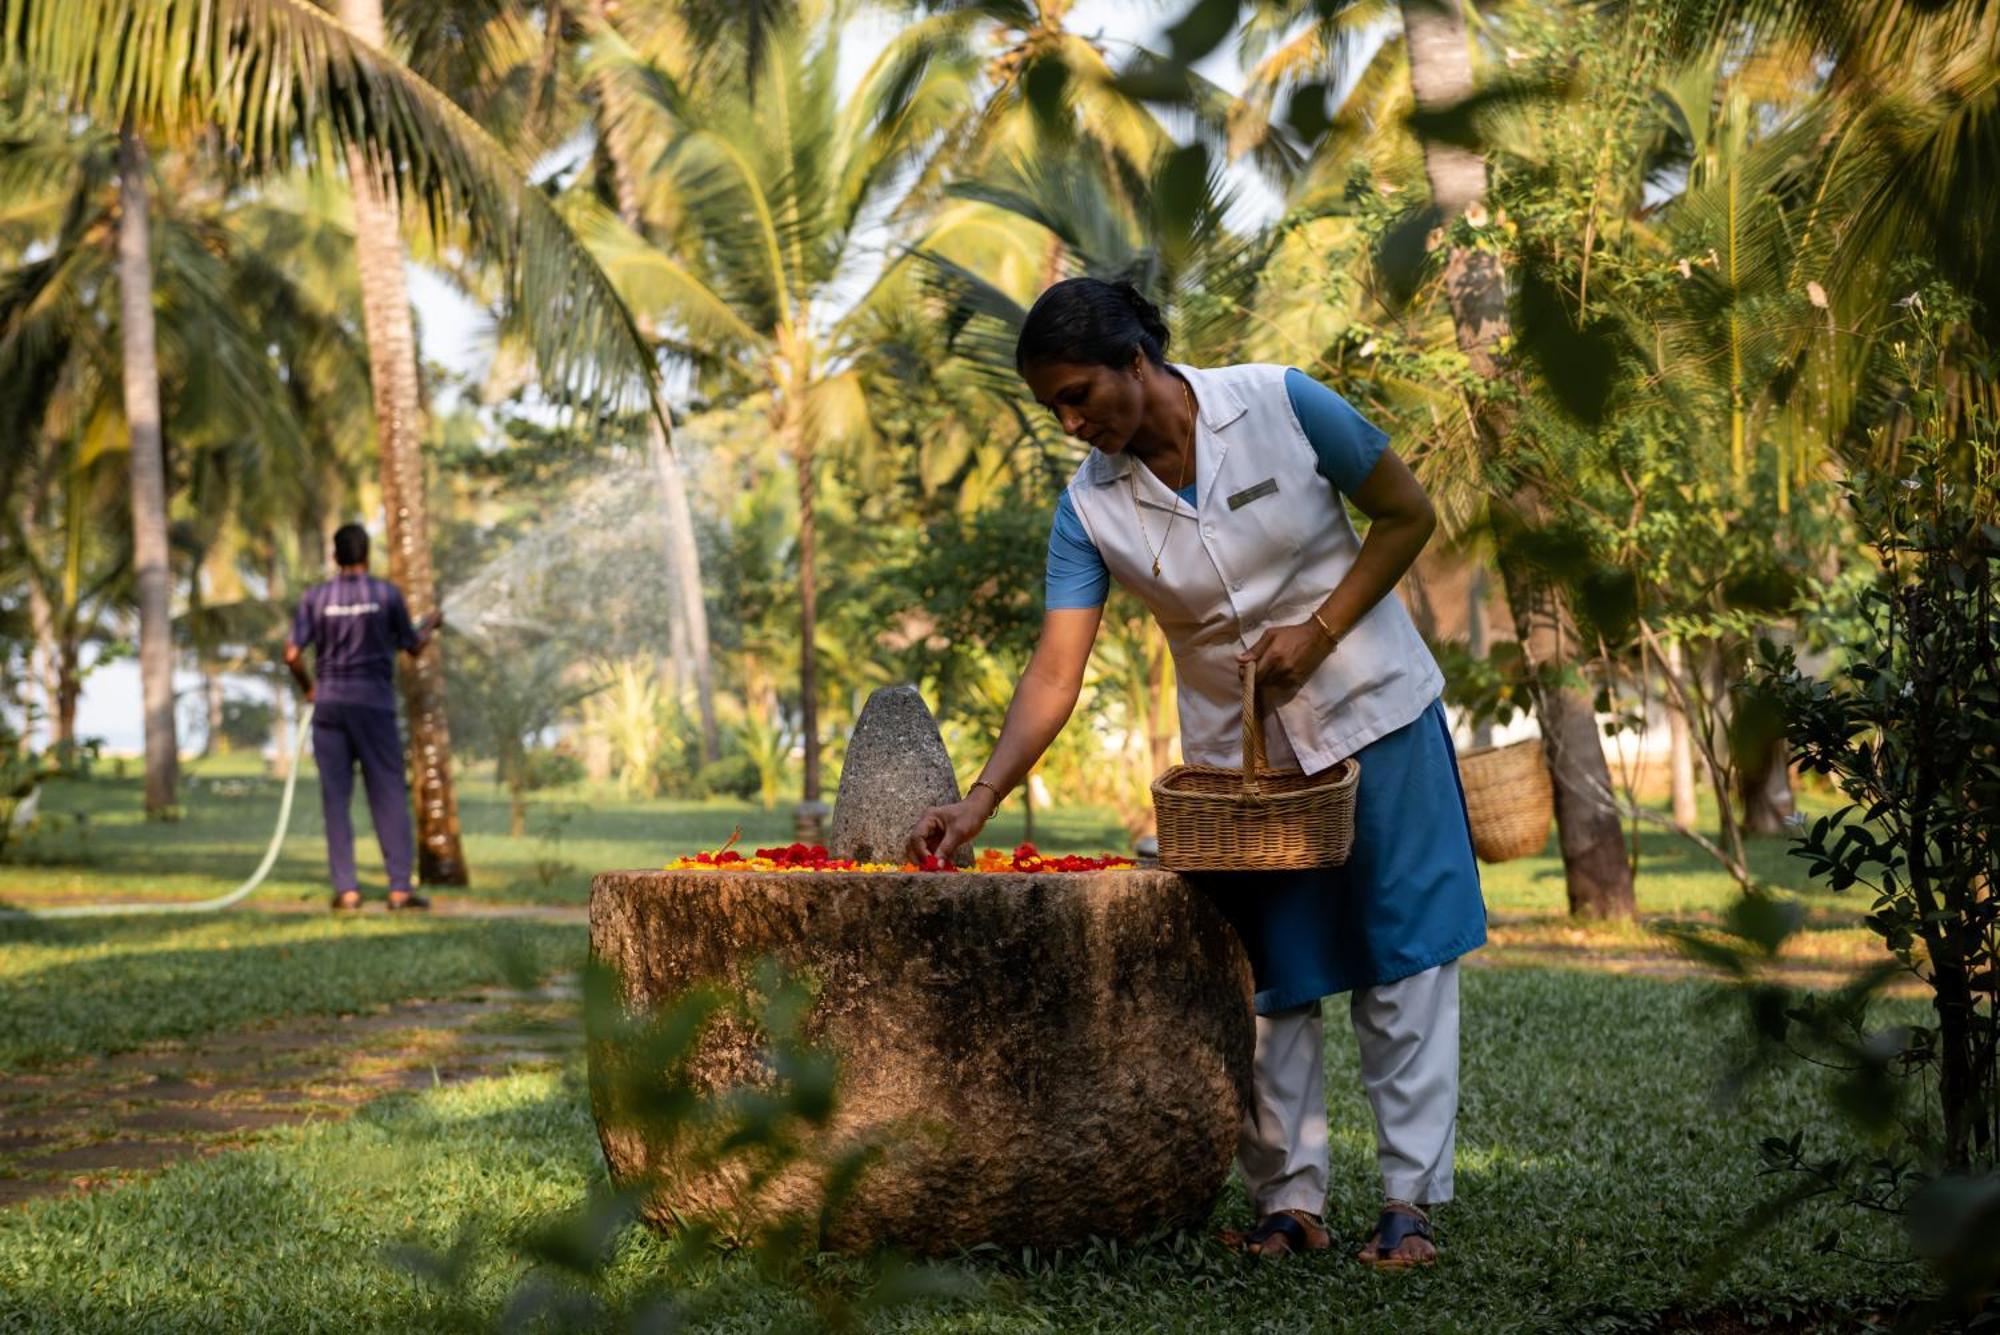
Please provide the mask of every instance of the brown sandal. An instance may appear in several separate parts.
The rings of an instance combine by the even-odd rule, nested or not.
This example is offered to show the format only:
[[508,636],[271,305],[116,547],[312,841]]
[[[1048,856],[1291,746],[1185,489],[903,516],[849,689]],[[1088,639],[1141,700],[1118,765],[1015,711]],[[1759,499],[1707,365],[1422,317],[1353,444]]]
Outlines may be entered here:
[[1327,1250],[1331,1245],[1331,1236],[1319,1217],[1303,1210],[1289,1209],[1266,1215],[1250,1230],[1224,1229],[1219,1236],[1226,1246],[1252,1256],[1277,1258]]
[[335,912],[357,912],[363,907],[363,898],[358,888],[336,892],[333,897],[331,907]]

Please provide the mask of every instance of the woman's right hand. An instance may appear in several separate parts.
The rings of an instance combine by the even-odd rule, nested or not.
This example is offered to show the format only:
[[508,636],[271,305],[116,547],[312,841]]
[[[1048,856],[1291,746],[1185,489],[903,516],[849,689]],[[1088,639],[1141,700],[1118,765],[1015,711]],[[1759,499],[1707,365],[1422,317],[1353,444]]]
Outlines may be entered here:
[[972,795],[956,803],[932,807],[925,811],[913,828],[906,844],[907,860],[922,866],[928,857],[936,857],[941,864],[949,864],[957,850],[971,843],[990,818],[994,807],[985,793],[976,788]]

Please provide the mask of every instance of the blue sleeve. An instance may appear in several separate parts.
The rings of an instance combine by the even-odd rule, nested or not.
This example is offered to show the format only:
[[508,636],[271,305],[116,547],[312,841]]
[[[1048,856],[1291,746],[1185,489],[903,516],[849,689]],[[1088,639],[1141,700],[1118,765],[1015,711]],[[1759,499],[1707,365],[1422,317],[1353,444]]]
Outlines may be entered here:
[[412,652],[418,648],[420,642],[414,628],[404,597],[396,586],[388,584],[385,601],[392,641],[403,651]]
[[295,647],[304,648],[310,646],[314,640],[312,606],[314,599],[312,590],[308,590],[302,597],[296,611],[288,642]]
[[1058,502],[1049,538],[1045,588],[1045,610],[1094,608],[1103,606],[1108,595],[1110,578],[1108,570],[1075,511],[1067,490]]
[[1318,458],[1317,471],[1340,492],[1352,495],[1372,472],[1387,444],[1388,436],[1361,416],[1343,397],[1298,370],[1287,369],[1284,382],[1294,412]]

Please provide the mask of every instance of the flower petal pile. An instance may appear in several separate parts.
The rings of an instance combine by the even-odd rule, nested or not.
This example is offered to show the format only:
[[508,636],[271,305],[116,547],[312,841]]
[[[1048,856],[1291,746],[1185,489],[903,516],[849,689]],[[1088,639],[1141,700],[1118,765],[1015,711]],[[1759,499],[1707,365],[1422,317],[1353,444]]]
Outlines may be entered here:
[[866,863],[832,857],[823,845],[807,845],[796,842],[787,846],[755,849],[753,855],[747,856],[726,845],[722,850],[680,857],[667,865],[667,870],[693,870],[697,869],[764,872],[895,871],[906,869],[890,863]]
[[[824,846],[795,843],[785,846],[756,849],[748,856],[730,847],[683,856],[667,864],[665,870],[715,870],[769,872],[955,872],[961,869],[932,855],[917,863],[873,863],[832,857]],[[1076,854],[1042,855],[1032,843],[1023,843],[1010,852],[990,848],[979,851],[971,870],[984,873],[1083,873],[1134,866],[1130,858],[1111,855],[1095,858]]]
[[979,850],[973,869],[980,872],[1051,873],[1078,873],[1130,867],[1134,865],[1132,859],[1114,855],[1094,858],[1076,854],[1042,855],[1032,843],[1023,843],[1010,853],[992,849]]

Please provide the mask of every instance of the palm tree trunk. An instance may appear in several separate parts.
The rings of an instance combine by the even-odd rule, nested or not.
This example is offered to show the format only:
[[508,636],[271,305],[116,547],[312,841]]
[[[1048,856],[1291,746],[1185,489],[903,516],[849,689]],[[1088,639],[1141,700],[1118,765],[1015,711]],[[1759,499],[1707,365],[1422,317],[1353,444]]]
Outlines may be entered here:
[[[1491,652],[1490,631],[1486,606],[1489,588],[1486,569],[1475,563],[1467,588],[1467,651],[1474,660],[1485,660]],[[1491,747],[1493,739],[1493,725],[1489,719],[1482,718],[1472,725],[1471,739],[1474,749]]]
[[[1635,907],[1631,872],[1591,700],[1582,690],[1559,684],[1554,675],[1570,659],[1572,634],[1560,591],[1519,563],[1502,559],[1501,573],[1527,662],[1545,683],[1536,696],[1544,747],[1556,793],[1557,820],[1571,913],[1591,917],[1631,917]],[[1509,331],[1506,276],[1498,256],[1489,250],[1455,246],[1448,255],[1443,279],[1459,345],[1477,376],[1498,381],[1505,373],[1495,349]],[[1455,105],[1473,92],[1471,61],[1463,19],[1453,0],[1401,0],[1413,94],[1420,109],[1435,110]],[[1482,201],[1486,187],[1485,163],[1476,151],[1433,139],[1425,141],[1425,163],[1435,203],[1447,221]],[[1476,418],[1483,450],[1496,455],[1510,436],[1504,408],[1490,399],[1481,401]],[[1506,501],[1520,521],[1533,528],[1546,517],[1546,506],[1533,484],[1522,484]]]
[[[355,240],[380,456],[380,481],[386,514],[389,576],[402,590],[413,618],[422,619],[438,605],[428,538],[415,336],[410,311],[393,178],[354,150],[349,159],[355,219]],[[409,722],[419,875],[425,885],[468,885],[451,771],[451,747],[446,717],[442,642],[436,639],[402,671],[402,683]],[[340,20],[377,48],[383,45],[381,0],[340,0]]]
[[119,161],[120,209],[118,239],[124,407],[130,433],[130,499],[140,623],[139,658],[144,705],[145,771],[145,811],[151,819],[169,816],[177,798],[178,760],[173,700],[169,562],[165,467],[155,334],[145,148],[129,128],[121,136]]
[[801,422],[797,420],[801,408],[795,403],[786,408],[793,417],[790,432],[796,467],[799,508],[799,579],[801,650],[800,669],[803,757],[802,810],[814,814],[821,802],[816,656],[816,529],[814,513],[815,492],[812,451]]
[[[72,740],[53,735],[57,713],[59,648],[54,608],[43,580],[43,571],[38,560],[28,569],[26,583],[31,642],[29,661],[29,678],[42,695],[52,744],[59,746]],[[39,483],[28,490],[22,526],[29,550],[39,553],[47,536],[41,526],[42,488]]]
[[[1669,699],[1671,804],[1673,820],[1684,828],[1695,829],[1698,821],[1698,808],[1693,746],[1690,720],[1675,700]],[[1678,677],[1683,671],[1683,652],[1679,639],[1671,639],[1666,644],[1666,668]]]
[[672,620],[676,642],[672,647],[678,664],[684,659],[695,683],[702,734],[703,761],[710,764],[719,757],[719,729],[714,705],[712,658],[693,521],[680,468],[668,445],[664,429],[656,419],[650,424],[648,456],[661,490],[671,579],[676,603]]
[[205,733],[202,755],[208,757],[227,753],[229,748],[223,728],[225,702],[220,668],[212,662],[202,666],[205,713]]
[[72,763],[76,747],[76,718],[81,690],[80,637],[73,628],[58,638],[54,706],[54,738],[60,761],[65,767]]
[[33,644],[30,657],[30,678],[42,695],[52,742],[59,745],[72,740],[55,735],[59,682],[59,646],[54,626],[53,610],[37,576],[31,574],[28,583],[28,600]]
[[1740,761],[1737,772],[1739,807],[1745,832],[1763,835],[1781,834],[1789,829],[1796,809],[1790,782],[1789,752],[1783,738],[1775,738],[1768,744],[1760,755]]

